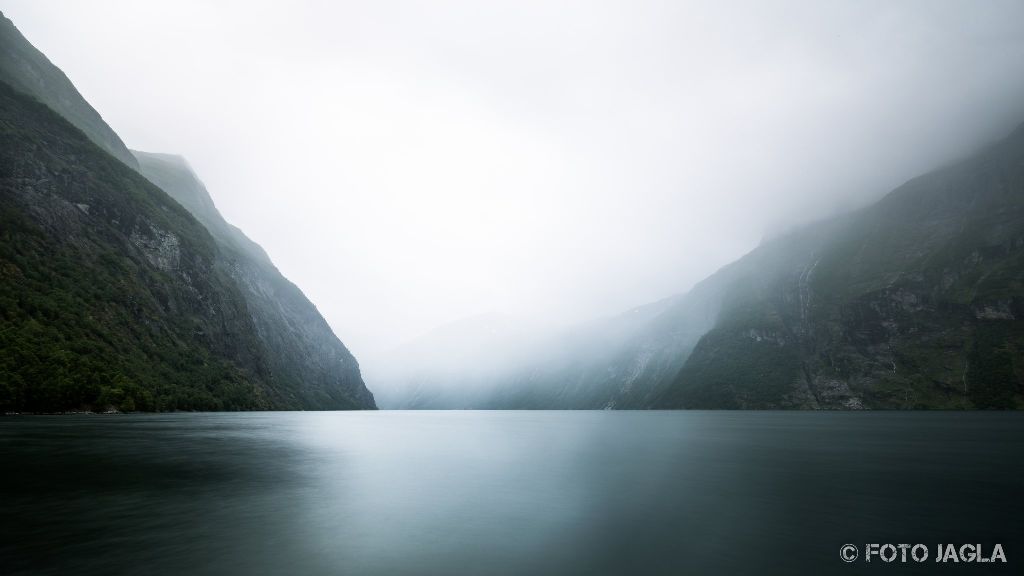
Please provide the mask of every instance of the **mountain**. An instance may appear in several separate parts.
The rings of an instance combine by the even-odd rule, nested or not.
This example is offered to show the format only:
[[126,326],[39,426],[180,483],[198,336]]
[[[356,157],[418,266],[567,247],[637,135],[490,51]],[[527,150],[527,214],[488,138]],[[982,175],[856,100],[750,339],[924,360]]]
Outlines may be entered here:
[[257,337],[263,346],[275,389],[287,392],[290,406],[346,406],[369,407],[374,405],[374,397],[363,384],[358,362],[337,337],[315,307],[295,285],[284,277],[273,264],[263,249],[240,230],[226,222],[216,208],[205,187],[182,158],[170,155],[135,152],[142,174],[190,211],[210,232],[217,244],[227,270],[242,294],[256,329]]
[[686,356],[713,321],[698,295],[714,298],[709,286],[684,303],[678,297],[636,308],[619,315],[559,330],[517,324],[513,319],[489,314],[465,319],[438,328],[388,354],[374,365],[380,366],[372,375],[383,407],[410,409],[578,409],[646,408],[653,402],[660,383],[669,381],[681,367]]
[[517,408],[549,406],[562,409],[643,409],[651,405],[664,384],[676,374],[702,334],[711,327],[714,317],[709,311],[717,299],[713,284],[697,286],[686,298],[677,296],[636,308],[619,315],[580,325],[562,335],[557,344],[559,353],[538,361],[521,372],[496,400],[492,407],[508,405]]
[[1001,142],[964,161],[911,180],[865,210],[810,226],[767,243],[718,274],[728,276],[714,328],[702,336],[686,363],[653,406],[669,408],[1024,408],[1024,125]]
[[[181,161],[143,154],[148,176],[175,190],[181,204],[133,168],[141,166],[68,81],[3,19],[4,64],[0,67],[0,411],[53,411],[112,407],[127,410],[344,409],[375,408],[355,361],[296,287],[280,276],[261,249],[219,218],[207,193]],[[208,202],[207,212],[192,200]],[[204,214],[200,220],[189,209]]]
[[[539,345],[516,365],[474,379],[471,395],[457,396],[442,378],[421,378],[396,401],[411,407],[614,409],[682,408],[829,409],[1024,408],[1024,129],[1020,127],[1009,137],[970,158],[910,181],[868,208],[776,236],[680,295],[554,335],[532,337]],[[422,364],[399,355],[395,359],[414,375]]]
[[473,316],[442,325],[368,362],[367,376],[375,383],[376,397],[382,407],[393,409],[469,409],[485,406],[498,391],[494,387],[510,378],[513,372],[548,349],[542,330],[506,315],[491,313]]
[[245,303],[220,261],[212,237],[187,211],[137,173],[95,145],[83,133],[46,106],[0,82],[0,356],[0,406],[6,411],[49,411],[110,404],[125,409],[267,408],[273,405],[264,389],[268,374]]
[[54,110],[83,132],[96,144],[122,162],[131,167],[138,168],[136,160],[118,136],[104,121],[99,114],[81,95],[65,74],[48,60],[46,56],[29,43],[11,21],[0,12],[0,78],[16,90],[31,95]]

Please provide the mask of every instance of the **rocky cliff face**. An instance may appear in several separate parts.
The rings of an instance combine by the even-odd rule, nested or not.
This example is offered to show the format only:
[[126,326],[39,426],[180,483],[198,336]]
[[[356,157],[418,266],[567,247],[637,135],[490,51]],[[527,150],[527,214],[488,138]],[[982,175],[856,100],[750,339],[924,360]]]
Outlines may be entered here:
[[357,361],[336,336],[314,306],[295,285],[282,276],[262,249],[237,228],[227,223],[216,208],[205,187],[181,157],[135,152],[142,174],[189,210],[210,232],[218,245],[225,268],[235,282],[244,298],[258,338],[264,348],[270,373],[270,382],[278,403],[291,407],[322,406],[354,408],[373,408],[375,400],[363,383]]
[[143,410],[330,409],[374,409],[373,397],[362,383],[358,365],[300,290],[279,274],[261,249],[220,217],[203,187],[179,159],[144,154],[148,177],[173,189],[181,204],[137,172],[138,162],[59,70],[27,42],[6,18],[0,26],[0,411],[55,411],[85,408]]
[[207,231],[178,204],[131,169],[96,146],[85,135],[46,106],[0,82],[0,296],[0,410],[53,410],[112,406],[128,409],[254,409],[274,406],[266,394],[269,372],[245,304]]
[[767,243],[724,271],[734,277],[724,285],[722,304],[714,328],[704,335],[673,382],[654,405],[669,408],[1024,408],[1024,166],[1024,129],[1019,129],[1005,141],[964,162],[912,180],[866,210],[815,225]]

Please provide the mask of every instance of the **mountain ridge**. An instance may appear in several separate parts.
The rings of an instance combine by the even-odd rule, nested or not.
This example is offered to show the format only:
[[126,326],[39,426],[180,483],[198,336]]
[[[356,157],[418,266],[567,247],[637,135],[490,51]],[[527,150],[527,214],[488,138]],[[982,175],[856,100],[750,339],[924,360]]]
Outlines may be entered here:
[[[3,18],[0,29],[0,191],[0,403],[0,411],[47,412],[88,409],[154,410],[375,409],[374,397],[365,387],[356,361],[301,291],[282,276],[261,248],[220,217],[209,195],[182,157],[144,154],[149,174],[64,75]],[[151,181],[169,178],[164,184],[184,183],[169,194]],[[166,173],[152,170],[155,160],[163,161]]]
[[[1021,314],[1024,272],[1024,130],[1019,126],[1004,139],[965,159],[909,180],[869,207],[803,229],[770,246],[760,247],[740,260],[755,258],[775,249],[779,260],[759,273],[745,273],[722,310],[715,328],[704,336],[656,407],[851,408],[1021,408],[1024,365]],[[998,378],[978,372],[995,361]]]
[[211,233],[228,261],[228,268],[247,303],[256,327],[258,338],[264,343],[271,369],[275,375],[275,386],[286,388],[299,398],[307,396],[310,389],[321,390],[326,402],[341,402],[347,399],[333,393],[336,386],[350,389],[351,400],[356,404],[374,405],[373,395],[363,384],[358,362],[299,288],[282,275],[261,247],[222,217],[205,187],[182,156],[133,151],[140,165],[140,172],[189,210]]
[[25,38],[9,18],[0,11],[0,74],[13,88],[36,97],[85,133],[92,141],[130,167],[138,169],[135,159],[118,135],[107,125],[100,115],[81,95],[67,76]]
[[711,274],[687,292],[638,309],[651,311],[635,323],[628,312],[580,327],[556,344],[566,352],[554,361],[533,359],[487,386],[496,391],[470,408],[674,409],[683,408],[807,408],[811,409],[912,408],[1024,408],[1024,123],[1003,138],[962,159],[908,180],[866,207],[802,226],[766,239],[748,253]]

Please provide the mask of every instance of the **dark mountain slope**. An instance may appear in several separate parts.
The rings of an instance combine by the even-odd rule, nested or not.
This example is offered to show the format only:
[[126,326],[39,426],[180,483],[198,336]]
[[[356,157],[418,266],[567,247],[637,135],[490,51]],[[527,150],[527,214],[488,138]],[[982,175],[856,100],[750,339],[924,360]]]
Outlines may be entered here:
[[[0,411],[52,411],[112,405],[124,409],[334,409],[373,408],[372,398],[362,385],[354,360],[345,366],[356,374],[357,381],[324,380],[300,381],[280,361],[274,338],[247,302],[246,289],[240,288],[238,263],[189,212],[152,183],[93,144],[86,135],[43,104],[0,83]],[[311,348],[312,363],[330,362],[318,348]],[[313,325],[320,316],[299,318]]]
[[104,122],[99,114],[81,95],[64,73],[50,62],[44,55],[27,41],[10,20],[0,13],[0,77],[15,89],[32,96],[50,107],[81,130],[94,142],[121,161],[134,168],[138,167],[136,160],[115,132]]
[[275,406],[266,386],[268,372],[244,299],[233,283],[211,236],[186,210],[136,172],[97,147],[84,134],[46,106],[0,82],[0,380],[0,410],[59,410],[111,404],[128,409],[243,409]]
[[358,364],[313,305],[295,285],[282,276],[263,250],[240,230],[226,222],[216,208],[205,187],[182,158],[170,155],[136,152],[142,174],[189,210],[212,234],[226,262],[226,268],[242,294],[266,354],[273,387],[304,405],[325,405],[370,408],[374,406],[373,397],[363,383]]
[[373,398],[362,383],[357,364],[302,293],[279,274],[261,249],[220,217],[205,190],[179,160],[149,156],[148,176],[173,188],[185,208],[136,171],[140,164],[66,78],[5,19],[0,22],[0,76],[1,81],[0,139],[0,411],[52,411],[113,406],[128,409],[374,409]]
[[734,277],[724,285],[722,305],[715,327],[703,336],[674,381],[655,405],[664,408],[1022,408],[1024,373],[1024,129],[1019,129],[1005,141],[964,162],[912,180],[866,210],[806,228],[765,244],[726,270]]

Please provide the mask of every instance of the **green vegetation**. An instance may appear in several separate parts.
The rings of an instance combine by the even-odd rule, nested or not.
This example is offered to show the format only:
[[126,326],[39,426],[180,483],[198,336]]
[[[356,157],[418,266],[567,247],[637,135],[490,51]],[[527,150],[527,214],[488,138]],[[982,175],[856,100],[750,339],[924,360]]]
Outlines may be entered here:
[[[758,409],[779,407],[779,400],[790,393],[794,381],[800,377],[800,361],[794,350],[775,342],[763,340],[735,331],[715,329],[704,336],[678,377],[694,384],[690,386],[670,389],[663,401],[695,409]],[[730,358],[717,357],[723,351],[728,351]]]
[[1024,393],[1024,351],[1020,348],[1024,340],[1020,334],[1012,334],[1009,326],[987,323],[979,327],[969,353],[965,384],[968,389],[969,396],[976,407],[987,409],[1011,409],[1019,407],[1017,399]]
[[[959,164],[914,179],[867,209],[799,230],[766,243],[712,278],[724,291],[716,327],[703,337],[656,405],[660,407],[885,408],[1024,408],[1024,162],[1024,130],[1023,126],[1004,141]],[[757,337],[774,334],[777,345],[767,346]]]
[[9,20],[0,15],[0,411],[137,410],[373,409],[374,401],[361,379],[358,364],[302,292],[279,274],[262,249],[221,218],[204,188],[179,157],[141,154],[146,169],[60,70],[26,40]]
[[[47,107],[0,84],[0,411],[57,411],[79,409],[164,410],[220,410],[268,408],[274,405],[260,386],[262,374],[244,303],[228,279],[215,266],[216,248],[206,231],[182,208],[140,176],[104,152]],[[154,265],[144,246],[152,230],[160,230],[177,238],[178,262],[167,270]]]

